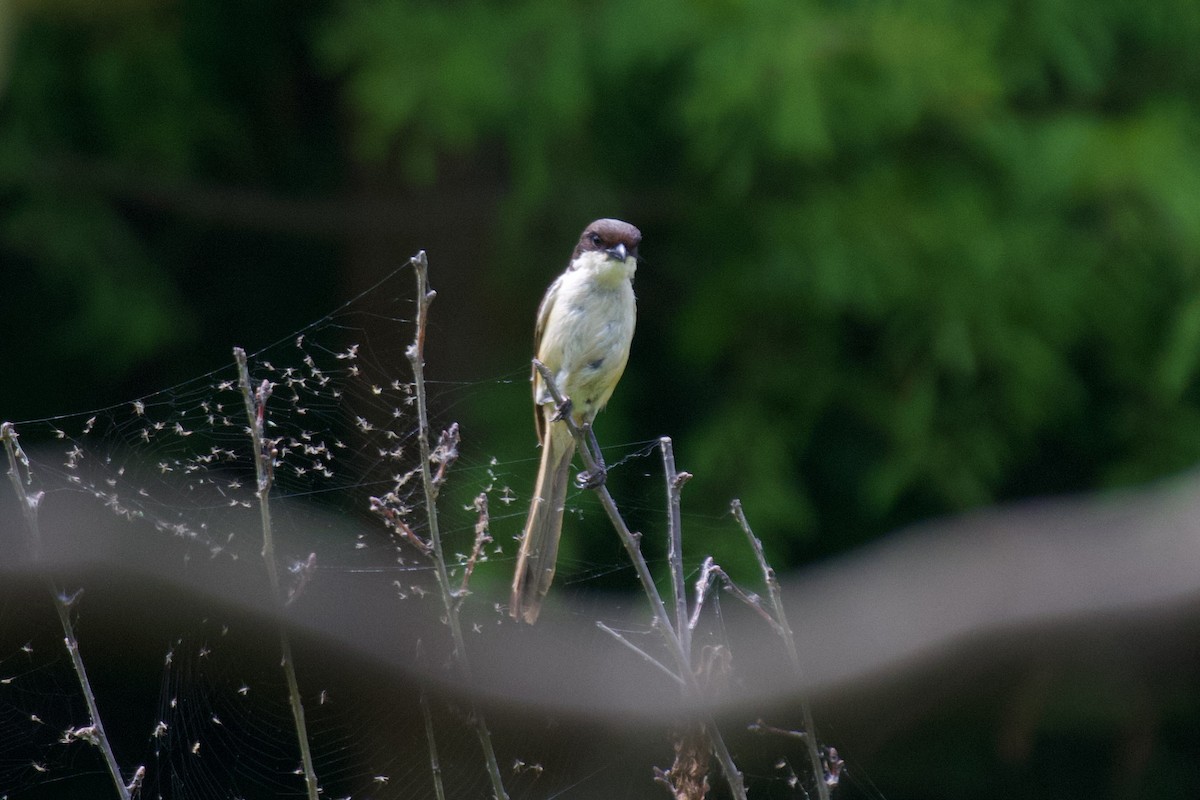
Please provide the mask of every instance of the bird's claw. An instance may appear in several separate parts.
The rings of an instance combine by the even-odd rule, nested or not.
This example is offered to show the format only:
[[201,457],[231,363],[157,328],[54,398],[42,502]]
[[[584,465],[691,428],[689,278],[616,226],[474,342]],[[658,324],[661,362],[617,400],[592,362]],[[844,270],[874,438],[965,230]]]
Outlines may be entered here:
[[577,474],[575,478],[575,483],[577,488],[587,490],[598,488],[604,484],[606,480],[606,470],[603,466],[597,465],[596,469],[582,471]]
[[570,397],[565,397],[562,402],[558,404],[555,408],[554,414],[551,418],[551,422],[561,421],[569,416],[573,408],[573,404]]

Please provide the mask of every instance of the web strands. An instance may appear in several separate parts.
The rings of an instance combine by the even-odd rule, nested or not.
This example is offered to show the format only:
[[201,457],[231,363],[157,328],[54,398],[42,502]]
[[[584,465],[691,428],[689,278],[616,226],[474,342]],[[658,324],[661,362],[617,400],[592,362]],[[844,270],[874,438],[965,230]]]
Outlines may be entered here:
[[[205,548],[212,557],[257,556],[259,545],[256,468],[244,398],[232,358],[229,367],[130,402],[94,412],[15,424],[29,458],[30,493],[78,490],[92,497],[114,515]],[[265,383],[269,396],[262,413],[271,466],[271,498],[314,503],[368,520],[368,496],[407,487],[399,504],[405,511],[418,505],[417,482],[404,480],[416,468],[416,416],[403,341],[411,332],[403,319],[393,317],[380,335],[379,316],[360,298],[333,314],[248,358],[248,371],[255,390]]]
[[[163,657],[162,681],[152,727],[143,796],[203,800],[216,797],[269,798],[300,795],[292,720],[277,662],[269,653],[256,653],[252,641],[266,632],[243,624],[226,625],[204,620],[170,642]],[[428,755],[421,731],[416,696],[383,674],[358,675],[356,680],[320,666],[317,654],[299,653],[306,689],[304,693],[316,768],[323,796],[335,798],[412,798],[432,796]],[[487,793],[474,739],[461,718],[455,718],[439,706],[438,740],[452,797],[484,797]]]
[[[349,572],[397,569],[396,562],[412,553],[370,510],[369,497],[385,494],[398,513],[420,511],[416,412],[406,349],[412,339],[410,274],[403,268],[337,311],[247,358],[251,388],[267,398],[261,413],[282,575],[281,601],[291,601],[314,565]],[[199,556],[225,573],[234,560],[261,582],[262,531],[255,460],[246,401],[232,357],[229,366],[139,399],[91,412],[15,423],[20,443],[17,477],[46,527],[53,510],[77,504],[104,510],[70,532],[73,541],[102,538],[119,528],[120,543],[143,541],[159,562],[180,556],[179,566],[162,565],[163,574],[197,574],[183,566]],[[218,646],[246,625],[226,610],[213,607],[210,618],[173,619],[169,652],[158,668],[164,687],[154,718],[135,725],[118,714],[109,724],[127,780],[138,765],[146,767],[142,787],[164,797],[255,796],[257,790],[296,790],[295,732],[281,683],[277,634],[267,630],[239,648]],[[64,633],[46,619],[47,596],[8,586],[0,599],[0,798],[14,789],[98,775],[92,749],[66,733],[86,726],[87,714],[62,645]],[[371,797],[401,796],[413,763],[392,765],[366,747],[387,724],[381,703],[352,713],[345,702],[328,704],[324,687],[302,685],[312,715],[313,751],[328,786],[372,788]],[[102,679],[118,661],[130,714],[136,657],[122,641],[105,641],[100,633],[122,617],[105,606],[105,589],[88,586],[70,613],[82,626],[80,649]],[[26,527],[10,495],[5,497],[2,541]],[[343,524],[313,531],[318,508],[332,509]],[[256,673],[245,662],[246,651],[264,655]],[[38,612],[27,615],[12,604],[27,600]],[[104,708],[113,708],[111,697],[98,690]],[[345,525],[347,517],[367,524]]]
[[[270,458],[270,497],[279,535],[278,558],[285,571],[281,597],[286,603],[303,585],[308,565],[342,570],[347,578],[376,581],[370,570],[384,573],[385,584],[417,553],[372,510],[371,498],[384,498],[389,509],[419,525],[424,499],[418,469],[417,417],[406,350],[413,337],[411,287],[384,287],[247,358],[250,390],[266,398],[260,416]],[[232,357],[228,366],[160,392],[94,412],[17,423],[29,462],[19,474],[45,511],[71,496],[81,499],[160,553],[211,562],[217,571],[229,571],[233,559],[262,583],[259,487],[245,396]],[[142,710],[107,719],[126,779],[143,766],[142,797],[262,797],[301,794],[295,731],[279,666],[278,631],[214,607],[175,617],[146,658],[134,658],[124,641],[103,642],[98,631],[120,615],[105,610],[103,590],[88,586],[72,613],[81,625],[81,649],[103,678],[106,665],[122,665],[101,697],[102,709],[132,704],[129,685],[115,702],[111,682],[122,680],[154,695]],[[334,660],[299,644],[295,654],[317,774],[326,797],[429,797],[430,763],[416,699],[383,674],[349,686],[321,662]],[[90,748],[65,734],[86,725],[86,714],[62,647],[62,632],[49,625],[33,630],[0,593],[0,799],[10,792],[89,777],[105,785]],[[539,749],[500,725],[496,737],[505,751],[504,774],[515,796],[551,796],[553,786],[595,788],[603,775],[657,793],[645,770],[625,771],[619,756],[562,777],[541,770],[575,770],[581,759],[576,745],[554,741]],[[450,797],[483,796],[489,792],[467,710],[434,697],[433,710],[443,777]],[[366,523],[312,532],[317,506]],[[474,608],[470,636],[505,616]],[[442,663],[446,643],[431,635],[425,642],[427,663]],[[398,602],[419,594],[406,578],[390,596]],[[583,581],[623,565],[605,562]],[[7,529],[20,528],[20,514],[0,520]],[[385,619],[399,605],[370,612]],[[513,498],[503,486],[498,509]],[[379,311],[379,293],[395,308]],[[134,663],[143,664],[143,676],[129,674]],[[511,515],[518,528],[523,509]]]

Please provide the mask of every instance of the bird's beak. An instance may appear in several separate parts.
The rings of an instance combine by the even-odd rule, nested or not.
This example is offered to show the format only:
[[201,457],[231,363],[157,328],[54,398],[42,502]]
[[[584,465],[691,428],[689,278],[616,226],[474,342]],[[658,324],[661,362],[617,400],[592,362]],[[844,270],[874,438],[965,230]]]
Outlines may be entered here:
[[626,247],[623,243],[619,243],[606,251],[611,258],[621,261],[625,261],[627,257],[627,251]]

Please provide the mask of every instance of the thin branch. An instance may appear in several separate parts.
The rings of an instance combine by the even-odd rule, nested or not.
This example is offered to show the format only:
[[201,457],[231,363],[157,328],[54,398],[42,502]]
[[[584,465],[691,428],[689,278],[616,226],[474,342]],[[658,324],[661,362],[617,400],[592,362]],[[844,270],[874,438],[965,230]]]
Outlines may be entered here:
[[[655,622],[668,642],[681,673],[690,674],[691,670],[690,662],[682,646],[638,544],[639,537],[630,531],[624,522],[615,503],[604,483],[594,489],[633,563],[644,591],[651,604]],[[557,386],[552,373],[541,361],[534,359],[533,364],[541,375],[548,391],[556,404],[561,406],[566,399]],[[584,432],[568,414],[562,419],[575,439],[578,448],[585,457],[585,466],[590,470],[595,466],[587,456],[587,444]]]
[[688,626],[693,631],[697,625],[709,592],[718,580],[724,589],[757,613],[766,623],[779,633],[779,626],[762,604],[761,599],[757,594],[747,592],[734,582],[722,568],[714,562],[712,557],[708,555],[702,565],[700,577],[696,581],[696,598]]
[[693,631],[698,623],[699,617],[704,607],[708,592],[714,582],[716,570],[720,569],[715,563],[711,555],[706,557],[701,567],[700,574],[695,584],[695,601],[692,613],[688,623],[689,630]]
[[596,621],[597,627],[609,634],[619,642],[637,654],[670,677],[681,686],[686,688],[687,684],[682,678],[648,653],[627,639],[624,635],[608,626],[601,621]]
[[[797,678],[802,677],[802,669],[793,633],[787,621],[782,599],[781,589],[774,570],[767,561],[761,541],[754,534],[745,516],[740,500],[736,499],[731,502],[732,513],[747,538],[762,571],[771,602],[776,629],[783,640]],[[815,725],[810,704],[806,698],[801,698],[802,716],[806,733],[806,747],[818,794],[820,800],[829,800],[829,789],[824,777],[825,772],[817,742]]]
[[427,742],[430,755],[431,769],[436,800],[445,800],[445,795],[442,778],[442,771],[437,750],[432,717],[426,692],[423,688],[420,693],[419,700],[425,727]]
[[713,578],[719,579],[724,590],[728,592],[754,611],[780,636],[784,636],[784,631],[782,627],[764,606],[761,598],[758,594],[747,591],[733,581],[725,571],[718,565],[713,564],[711,571]]
[[[274,441],[264,438],[266,406],[272,387],[269,381],[264,380],[255,391],[251,387],[245,350],[236,346],[233,351],[239,374],[239,385],[244,399],[253,451],[257,482],[256,493],[259,505],[263,540],[262,556],[265,563],[273,599],[280,610],[287,604],[281,594],[278,571],[273,544],[273,530],[270,510],[269,495],[273,483]],[[319,800],[319,788],[313,764],[303,705],[287,630],[280,621],[280,640],[281,658],[302,761],[302,768],[309,800]]]
[[676,471],[672,440],[665,436],[660,438],[660,446],[662,453],[667,495],[668,525],[668,558],[672,581],[672,593],[675,609],[675,624],[683,651],[690,655],[691,651],[691,629],[688,623],[688,614],[682,551],[681,508],[681,489],[683,484],[692,477],[690,473]]
[[458,458],[458,445],[460,441],[459,425],[456,421],[447,429],[441,433],[437,447],[433,450],[429,457],[429,463],[437,465],[437,472],[433,476],[432,480],[435,499],[445,481],[447,471]]
[[71,659],[73,667],[79,681],[89,713],[93,734],[88,740],[100,748],[108,770],[120,797],[124,800],[129,800],[130,796],[129,790],[121,775],[119,766],[104,728],[95,697],[86,670],[70,616],[70,607],[79,596],[79,592],[68,598],[52,590],[56,608],[65,636],[64,643]]
[[[441,540],[436,500],[446,467],[453,461],[452,451],[456,456],[457,424],[440,436],[437,460],[439,468],[436,476],[432,469],[436,454],[431,450],[424,368],[424,347],[429,307],[437,293],[428,286],[428,263],[425,251],[421,251],[409,261],[414,268],[417,284],[417,314],[414,341],[406,350],[413,372],[418,415],[422,478],[426,503],[430,550],[453,644],[453,657],[465,682],[474,685],[459,618],[459,607],[451,585]],[[481,712],[472,708],[476,732],[484,755],[494,795],[499,800],[508,800],[486,722]]]
[[[64,642],[88,709],[89,720],[88,733],[84,739],[99,748],[113,783],[121,800],[130,800],[132,782],[126,785],[105,729],[81,653],[70,615],[70,607],[80,595],[80,591],[69,597],[47,584],[64,634]],[[37,513],[42,495],[41,491],[31,495],[26,491],[25,483],[31,481],[30,461],[18,443],[19,435],[11,422],[0,423],[0,436],[3,440],[9,461],[9,475],[21,506],[28,530],[28,548],[32,558],[40,557],[40,530]],[[25,469],[25,482],[21,480],[20,467]],[[144,774],[144,767],[140,766],[134,775]]]
[[383,519],[386,525],[411,544],[420,552],[425,555],[429,555],[432,551],[431,543],[421,538],[403,518],[402,513],[391,501],[398,496],[395,492],[383,497],[369,497],[369,509]]

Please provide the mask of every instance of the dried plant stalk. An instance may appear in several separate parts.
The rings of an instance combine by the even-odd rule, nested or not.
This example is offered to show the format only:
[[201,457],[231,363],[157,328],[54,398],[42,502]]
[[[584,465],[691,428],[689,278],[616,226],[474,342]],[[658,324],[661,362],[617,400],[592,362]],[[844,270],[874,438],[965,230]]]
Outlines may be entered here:
[[[417,314],[414,341],[406,351],[413,371],[419,428],[418,436],[421,458],[421,473],[424,490],[429,538],[429,556],[433,562],[447,621],[453,641],[453,658],[465,683],[474,685],[460,622],[458,601],[451,583],[442,545],[436,501],[447,468],[457,455],[457,425],[452,426],[440,437],[437,457],[438,471],[433,473],[434,452],[431,448],[424,369],[424,345],[429,306],[437,293],[428,286],[428,263],[426,253],[421,251],[409,261],[414,268],[417,282]],[[477,708],[473,708],[471,716],[482,749],[494,796],[498,800],[508,800],[500,769],[491,740],[490,732],[483,715]]]
[[[274,444],[264,436],[267,401],[271,393],[271,384],[265,379],[255,391],[251,386],[245,350],[236,346],[233,351],[239,374],[239,384],[243,397],[248,419],[248,430],[252,444],[257,482],[256,488],[263,538],[262,556],[265,562],[272,595],[278,609],[282,610],[287,602],[281,593],[273,542],[273,530],[270,508],[269,495],[273,482]],[[281,660],[301,756],[302,767],[308,800],[319,800],[319,788],[312,758],[303,704],[296,675],[294,661],[287,631],[281,621],[280,628]]]
[[[50,584],[48,586],[64,635],[64,642],[88,709],[90,726],[73,731],[74,737],[88,742],[99,748],[120,800],[130,800],[132,787],[139,784],[145,768],[140,765],[129,785],[125,783],[103,723],[82,656],[71,616],[71,606],[79,597],[82,590],[68,597]],[[13,423],[7,422],[0,425],[0,436],[3,440],[9,463],[9,475],[26,521],[30,556],[35,559],[40,555],[40,531],[37,514],[42,494],[29,495],[24,484],[30,479],[28,458],[19,445],[19,436]],[[21,466],[26,471],[26,482],[21,479]]]

